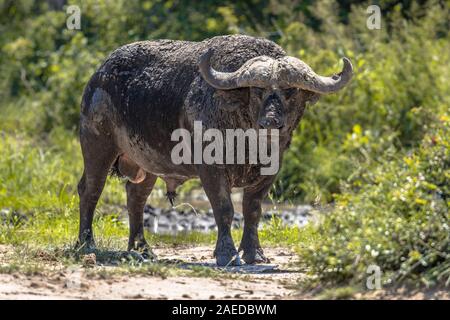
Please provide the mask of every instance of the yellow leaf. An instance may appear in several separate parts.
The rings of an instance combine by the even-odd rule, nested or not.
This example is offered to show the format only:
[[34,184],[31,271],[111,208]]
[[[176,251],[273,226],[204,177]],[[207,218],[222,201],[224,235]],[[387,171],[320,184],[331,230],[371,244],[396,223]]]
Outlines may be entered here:
[[60,66],[55,64],[54,64],[50,66],[50,71],[51,73],[55,73],[59,72],[60,68]]
[[441,120],[439,121],[446,122],[450,122],[450,117],[446,115],[441,115],[439,119]]
[[362,129],[360,125],[359,124],[355,124],[353,127],[353,132],[358,135],[360,135],[362,133]]
[[416,198],[415,201],[416,203],[422,205],[424,205],[428,202],[424,199]]

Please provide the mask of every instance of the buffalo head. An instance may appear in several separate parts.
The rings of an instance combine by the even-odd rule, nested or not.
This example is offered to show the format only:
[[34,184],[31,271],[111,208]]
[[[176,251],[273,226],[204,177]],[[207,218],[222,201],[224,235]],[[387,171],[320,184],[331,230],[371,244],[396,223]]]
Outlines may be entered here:
[[214,50],[209,49],[199,57],[199,70],[204,80],[213,87],[220,90],[229,90],[243,88],[249,88],[249,107],[256,107],[255,114],[255,126],[267,129],[283,129],[290,120],[288,116],[293,108],[297,108],[299,99],[306,101],[316,100],[320,94],[334,93],[344,87],[351,79],[353,72],[351,63],[348,58],[343,58],[344,68],[339,74],[328,77],[318,75],[304,62],[294,57],[286,56],[276,59],[266,56],[258,56],[247,61],[237,70],[233,72],[219,72],[212,67],[210,61]]

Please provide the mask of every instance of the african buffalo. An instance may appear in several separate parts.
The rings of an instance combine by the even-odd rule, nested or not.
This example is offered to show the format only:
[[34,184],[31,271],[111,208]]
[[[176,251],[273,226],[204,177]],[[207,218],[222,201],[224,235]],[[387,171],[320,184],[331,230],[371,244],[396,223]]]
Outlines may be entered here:
[[174,164],[170,154],[177,142],[171,141],[171,133],[182,127],[192,133],[194,121],[202,121],[203,127],[223,130],[231,128],[254,129],[279,129],[279,158],[289,145],[292,135],[304,112],[306,104],[315,102],[321,94],[336,92],[345,86],[352,77],[352,64],[345,58],[342,72],[331,77],[318,76],[308,65],[296,58],[287,56],[281,47],[268,40],[240,35],[216,37],[199,42],[163,40],[138,42],[126,45],[114,51],[94,74],[85,88],[81,105],[80,140],[84,161],[84,171],[78,186],[80,198],[80,225],[78,245],[94,247],[92,224],[94,211],[109,172],[114,168],[129,179],[126,184],[127,204],[130,220],[130,232],[128,250],[136,250],[149,257],[154,256],[144,238],[143,223],[143,208],[158,176],[166,182],[168,197],[172,202],[176,187],[188,179],[198,176],[212,206],[218,229],[218,237],[214,253],[218,265],[223,266],[233,262],[238,252],[232,240],[230,228],[234,212],[230,194],[232,188],[243,188],[244,231],[239,251],[243,250],[243,260],[248,264],[269,261],[264,255],[258,239],[258,224],[261,214],[261,203],[275,179],[275,175],[261,175],[261,164]]

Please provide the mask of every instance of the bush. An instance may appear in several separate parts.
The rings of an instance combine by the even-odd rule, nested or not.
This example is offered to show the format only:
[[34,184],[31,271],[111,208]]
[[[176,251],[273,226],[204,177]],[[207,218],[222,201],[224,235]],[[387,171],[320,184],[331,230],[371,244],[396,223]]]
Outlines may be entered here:
[[356,177],[346,186],[346,191],[337,197],[336,209],[325,217],[316,231],[322,237],[309,246],[300,249],[301,260],[321,279],[333,282],[351,281],[358,282],[367,276],[366,271],[369,265],[379,265],[384,275],[384,284],[399,283],[406,279],[419,279],[418,283],[433,285],[440,283],[450,284],[450,231],[449,227],[450,185],[450,114],[447,107],[446,112],[436,119],[435,124],[427,133],[416,150],[411,153],[407,152],[402,155],[387,156],[380,164]]

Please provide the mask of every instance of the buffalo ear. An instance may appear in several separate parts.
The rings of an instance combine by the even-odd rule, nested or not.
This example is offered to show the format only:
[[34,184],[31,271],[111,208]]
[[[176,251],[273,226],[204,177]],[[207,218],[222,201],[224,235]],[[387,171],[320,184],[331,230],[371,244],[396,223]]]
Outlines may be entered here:
[[241,89],[225,90],[216,90],[213,96],[215,106],[223,110],[230,111],[235,111],[247,106],[249,102],[249,88],[239,88]]

